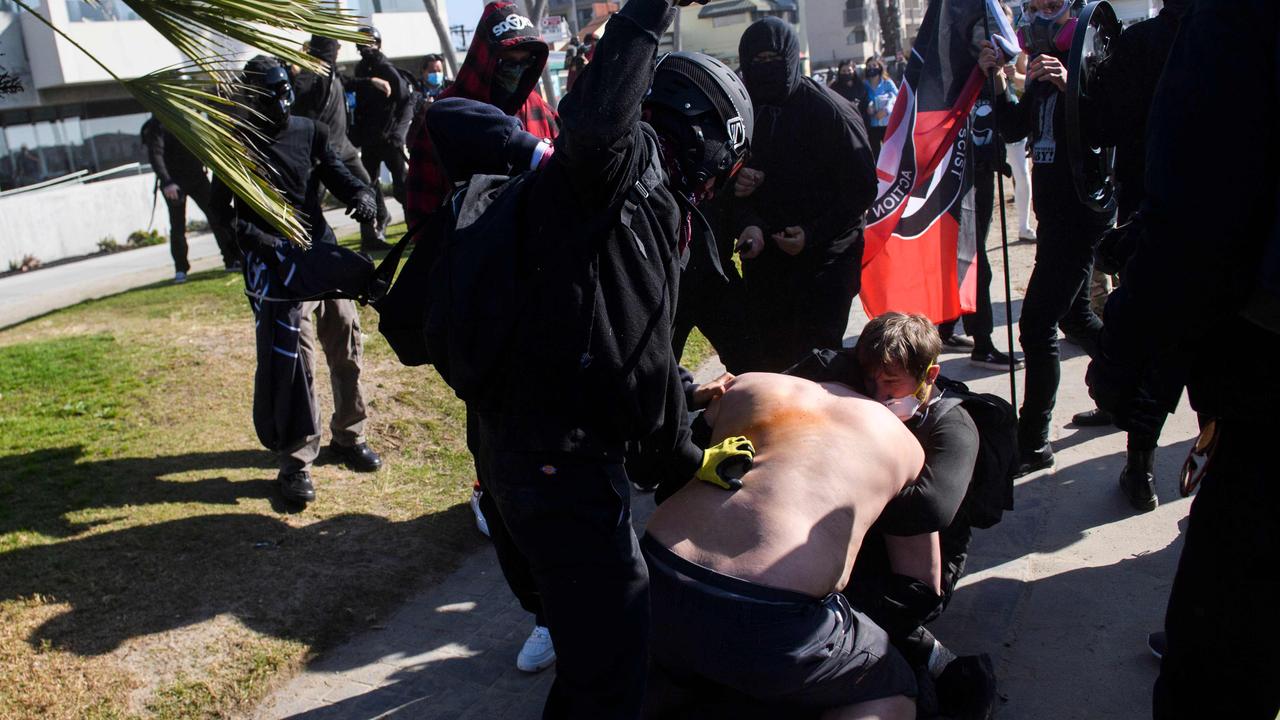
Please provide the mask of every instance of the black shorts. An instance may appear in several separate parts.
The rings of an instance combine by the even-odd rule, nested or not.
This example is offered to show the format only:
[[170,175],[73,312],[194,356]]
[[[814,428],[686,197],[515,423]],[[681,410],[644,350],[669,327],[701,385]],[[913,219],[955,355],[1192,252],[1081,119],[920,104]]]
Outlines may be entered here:
[[891,645],[884,631],[861,613],[852,610],[843,595],[834,592],[821,600],[798,592],[767,587],[712,571],[678,556],[648,535],[639,542],[650,571],[651,658],[666,672],[685,678],[696,677],[767,703],[818,710],[900,695],[916,697],[916,678],[907,663]]

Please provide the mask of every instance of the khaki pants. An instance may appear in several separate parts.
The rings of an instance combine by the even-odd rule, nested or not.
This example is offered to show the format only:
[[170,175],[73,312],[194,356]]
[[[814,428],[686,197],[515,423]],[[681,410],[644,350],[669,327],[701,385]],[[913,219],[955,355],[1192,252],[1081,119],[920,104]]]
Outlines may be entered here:
[[[350,300],[325,300],[302,303],[299,339],[299,350],[310,373],[314,376],[316,345],[318,339],[328,365],[335,407],[330,423],[333,442],[338,445],[351,446],[364,442],[364,429],[367,412],[360,386],[362,355],[361,329],[356,303]],[[281,471],[290,472],[308,468],[319,453],[321,436],[317,434],[306,438],[300,445],[280,452]],[[315,424],[319,428],[319,403],[313,389],[312,408]]]
[[1095,314],[1102,318],[1105,305],[1110,293],[1118,284],[1115,277],[1101,272],[1095,269],[1092,273],[1090,284],[1090,305]]

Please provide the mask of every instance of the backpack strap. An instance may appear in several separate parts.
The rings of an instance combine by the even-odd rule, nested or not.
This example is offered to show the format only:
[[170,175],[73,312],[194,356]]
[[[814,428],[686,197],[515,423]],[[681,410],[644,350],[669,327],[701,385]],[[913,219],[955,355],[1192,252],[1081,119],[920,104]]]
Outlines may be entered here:
[[662,162],[657,143],[645,134],[645,141],[649,150],[646,166],[641,176],[633,184],[623,202],[621,213],[621,224],[630,231],[634,216],[641,203],[647,200],[651,193],[663,180]]

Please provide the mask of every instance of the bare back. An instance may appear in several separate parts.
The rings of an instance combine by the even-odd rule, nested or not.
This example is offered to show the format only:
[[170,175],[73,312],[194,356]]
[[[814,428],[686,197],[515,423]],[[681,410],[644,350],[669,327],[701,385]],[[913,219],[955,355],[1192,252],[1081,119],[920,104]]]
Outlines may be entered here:
[[885,506],[922,469],[923,451],[905,426],[886,408],[837,383],[820,384],[784,375],[752,373],[736,377],[726,394],[707,410],[715,441],[744,434],[757,449],[754,467],[743,479],[743,489],[730,493],[702,482],[690,482],[660,506],[647,524],[648,533],[681,557],[722,573],[768,586],[822,597],[843,587],[866,532]]

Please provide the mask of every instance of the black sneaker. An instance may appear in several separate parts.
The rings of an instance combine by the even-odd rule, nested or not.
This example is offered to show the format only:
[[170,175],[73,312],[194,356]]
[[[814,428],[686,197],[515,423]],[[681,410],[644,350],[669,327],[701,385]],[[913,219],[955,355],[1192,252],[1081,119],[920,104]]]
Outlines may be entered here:
[[1157,660],[1162,660],[1167,648],[1167,637],[1165,631],[1160,631],[1149,634],[1147,643],[1150,651]]
[[1084,427],[1100,427],[1114,425],[1114,418],[1110,413],[1100,408],[1095,408],[1090,410],[1074,414],[1072,417],[1072,423],[1077,426]]
[[1020,454],[1019,465],[1014,478],[1024,476],[1037,471],[1054,466],[1054,456],[1051,446],[1047,443],[1040,448],[1029,451],[1023,450]]
[[[990,369],[1005,370],[1009,369],[1009,355],[995,349],[985,351],[975,350],[970,356],[970,360],[973,365]],[[1014,369],[1021,369],[1024,365],[1023,359],[1020,354],[1014,353]]]
[[376,239],[361,243],[361,252],[370,253],[390,251],[394,246],[381,239]]
[[1148,512],[1154,510],[1158,505],[1158,499],[1154,486],[1154,479],[1152,473],[1142,471],[1140,468],[1131,471],[1130,465],[1126,465],[1119,478],[1119,485],[1132,507],[1140,512]]
[[973,350],[975,346],[975,342],[972,337],[959,333],[955,333],[942,338],[942,342],[944,346],[952,349],[965,350]]
[[299,470],[289,473],[281,472],[276,479],[282,495],[286,500],[303,504],[309,503],[315,499],[315,489],[308,470]]
[[331,442],[328,446],[329,452],[350,469],[357,472],[374,472],[382,466],[382,459],[365,443],[360,443],[353,446],[343,446]]

